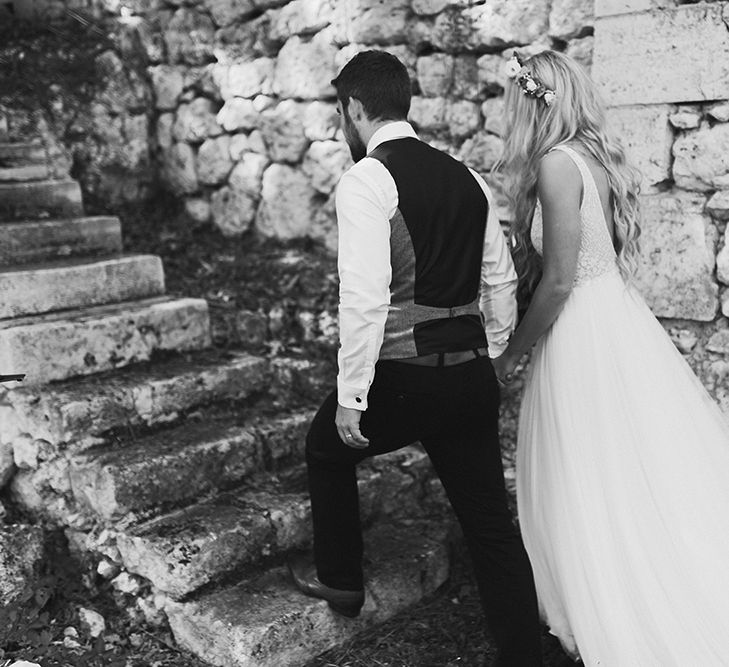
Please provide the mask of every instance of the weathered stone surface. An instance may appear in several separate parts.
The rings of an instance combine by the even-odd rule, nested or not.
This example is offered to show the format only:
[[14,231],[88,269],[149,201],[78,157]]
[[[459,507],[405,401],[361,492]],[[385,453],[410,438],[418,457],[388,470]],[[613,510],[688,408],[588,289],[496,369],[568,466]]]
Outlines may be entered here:
[[34,165],[42,165],[46,163],[48,159],[45,147],[40,143],[36,141],[10,142],[0,141],[0,165],[7,168]]
[[0,162],[0,182],[16,182],[40,180],[49,179],[52,175],[48,164],[42,164],[13,167],[2,167]]
[[428,16],[438,14],[444,9],[452,3],[450,0],[412,0],[412,8],[414,12],[419,15],[424,15]]
[[261,191],[263,173],[270,163],[267,157],[256,153],[248,152],[242,155],[240,160],[231,173],[229,179],[230,186],[235,190],[254,198],[259,198]]
[[478,59],[474,56],[467,55],[465,56],[456,56],[454,64],[454,71],[453,84],[450,94],[458,100],[464,99],[474,101],[481,95],[481,85],[479,77],[479,72]]
[[274,57],[281,45],[280,41],[273,39],[271,33],[271,20],[275,12],[266,12],[255,19],[233,24],[217,31],[215,37],[215,52],[220,62],[232,62],[262,57]]
[[222,27],[227,26],[235,22],[244,20],[256,12],[256,4],[254,0],[204,0],[204,6],[209,11],[212,18],[216,25]]
[[107,50],[97,56],[94,60],[97,80],[104,82],[95,95],[95,100],[101,103],[110,111],[114,113],[129,111],[136,113],[144,112],[149,106],[151,92],[146,82],[138,76],[135,70],[126,67],[117,53],[112,50]]
[[446,121],[451,136],[455,138],[463,138],[472,134],[479,128],[480,122],[480,114],[479,107],[476,103],[464,100],[449,103],[446,112]]
[[13,524],[0,526],[0,606],[5,606],[19,599],[26,590],[34,585],[39,574],[44,554],[44,541],[43,532],[40,527],[20,524]]
[[594,25],[594,0],[553,0],[549,17],[549,35],[563,40],[568,40],[579,35]]
[[673,173],[676,186],[690,190],[705,191],[724,188],[729,188],[729,124],[718,124],[713,127],[702,127],[695,131],[689,131],[678,137],[673,146],[674,161]]
[[504,102],[502,97],[488,98],[481,106],[481,112],[485,119],[484,128],[487,132],[494,134],[498,136],[502,136],[503,130]]
[[652,105],[650,106],[633,106],[612,108],[608,109],[608,120],[612,125],[616,135],[620,137],[626,150],[629,162],[640,171],[643,177],[642,186],[644,192],[652,192],[653,186],[670,178],[671,160],[671,149],[673,141],[673,135],[668,119],[673,108],[668,105]]
[[707,115],[717,121],[724,123],[729,121],[729,103],[725,102],[722,102],[717,104],[711,105],[706,111]]
[[536,2],[524,0],[496,0],[485,5],[474,6],[463,9],[455,8],[447,9],[436,17],[431,36],[431,40],[436,47],[448,52],[456,52],[464,49],[475,50],[513,45],[524,45],[535,41],[547,31],[550,3],[540,0]]
[[203,224],[209,222],[211,218],[211,208],[210,203],[207,199],[200,197],[196,197],[186,199],[184,205],[185,212],[192,221],[199,224]]
[[477,62],[478,70],[478,78],[480,83],[491,90],[504,88],[506,84],[507,80],[504,68],[506,60],[503,56],[499,55],[486,54],[478,58]]
[[273,92],[284,98],[314,99],[334,96],[334,89],[329,82],[336,76],[334,61],[337,49],[326,40],[316,37],[307,42],[296,36],[290,38],[282,48],[277,57],[273,83]]
[[264,112],[261,122],[261,131],[268,149],[268,153],[274,162],[289,162],[294,163],[300,160],[309,143],[304,133],[304,128],[302,118],[302,105],[292,100],[285,100],[277,106]]
[[200,65],[213,61],[213,48],[215,27],[210,17],[206,14],[191,8],[179,8],[173,15],[163,35],[167,49],[167,59],[172,64],[183,63],[191,65]]
[[272,84],[275,62],[272,58],[262,57],[249,62],[238,62],[231,64],[216,64],[211,72],[220,92],[221,98],[226,101],[234,97],[253,98],[259,95],[269,95],[273,93]]
[[15,183],[0,183],[0,220],[19,220],[25,218],[40,219],[50,217],[78,217],[83,215],[83,208],[81,190],[78,182],[73,180],[49,180]]
[[723,245],[716,258],[717,264],[717,277],[719,281],[726,285],[729,285],[729,246],[727,243],[727,237],[725,236]]
[[77,259],[56,261],[39,266],[15,268],[0,273],[0,318],[12,318],[61,310],[150,297],[164,293],[164,276],[161,259],[153,255],[132,255],[127,257],[99,260]]
[[152,81],[153,88],[155,95],[155,108],[162,110],[171,110],[176,108],[179,99],[184,89],[184,72],[179,66],[165,65],[159,65],[148,68],[148,73]]
[[502,153],[503,147],[503,141],[498,137],[492,134],[478,133],[466,141],[461,148],[461,159],[470,167],[480,173],[484,173],[490,171]]
[[330,647],[341,643],[375,623],[380,623],[437,588],[448,577],[447,535],[438,523],[395,525],[374,529],[365,537],[368,548],[367,600],[360,617],[344,623],[328,609],[326,603],[302,596],[293,586],[283,567],[229,589],[225,589],[192,603],[167,603],[166,611],[177,642],[213,664],[234,667],[272,667],[287,664],[301,664]]
[[701,123],[701,114],[693,111],[680,111],[671,115],[669,119],[673,126],[678,129],[694,129],[699,127]]
[[266,236],[273,236],[283,240],[306,236],[311,227],[314,210],[313,200],[316,192],[305,175],[299,170],[285,165],[273,164],[264,173],[262,187],[262,200],[256,219],[256,228]]
[[447,54],[440,53],[436,53],[431,55],[418,58],[417,65],[417,77],[421,92],[424,96],[431,97],[443,97],[447,95],[451,88],[453,81],[455,65],[455,61],[454,57]]
[[349,150],[344,143],[336,141],[318,141],[313,142],[306,154],[302,167],[304,172],[309,177],[314,188],[323,194],[329,195],[342,175],[352,164]]
[[149,359],[155,350],[191,350],[203,348],[210,344],[207,303],[200,299],[178,299],[157,298],[118,305],[102,306],[39,316],[0,321],[0,368],[20,369],[27,374],[25,382],[29,384],[40,384],[79,375],[94,373]]
[[241,400],[266,388],[270,376],[266,359],[242,353],[219,357],[206,352],[196,354],[190,359],[177,358],[157,363],[152,367],[135,367],[111,373],[76,379],[42,388],[24,387],[8,392],[6,399],[12,409],[12,418],[17,421],[17,430],[32,439],[46,441],[55,449],[63,443],[74,443],[122,426],[154,425],[175,419],[178,415],[198,406],[221,400]]
[[226,236],[237,236],[245,232],[250,226],[255,218],[258,203],[254,197],[229,186],[224,186],[211,195],[211,212],[214,224]]
[[655,195],[643,197],[643,209],[640,268],[636,280],[641,291],[657,316],[706,321],[714,320],[718,307],[718,288],[713,278],[715,258],[716,232],[708,216],[704,214],[704,197],[692,195]]
[[629,13],[636,13],[659,9],[675,8],[680,0],[595,0],[595,15],[598,17],[603,17]]
[[[0,488],[4,488],[14,475],[16,468],[13,445],[9,442],[3,442],[0,433]],[[4,506],[2,509],[4,514]]]
[[707,351],[714,352],[721,354],[729,354],[729,329],[722,329],[717,331],[712,335],[707,343]]
[[729,190],[725,190],[715,192],[708,201],[706,207],[707,212],[715,218],[721,220],[729,220]]
[[447,128],[446,114],[448,105],[447,99],[442,97],[436,98],[417,97],[412,97],[409,118],[414,125],[420,130],[429,131],[435,131]]
[[230,138],[227,134],[219,137],[207,139],[199,148],[196,161],[196,169],[199,182],[205,185],[218,185],[225,181],[233,167],[233,162],[230,156]]
[[217,122],[228,132],[235,132],[239,130],[251,130],[257,126],[260,112],[256,110],[253,99],[248,99],[235,97],[226,101],[216,117]]
[[282,42],[294,35],[307,35],[316,33],[329,25],[334,15],[335,5],[335,0],[293,0],[287,4],[280,10],[274,14],[270,29],[271,37]]
[[188,104],[181,104],[177,110],[173,127],[173,136],[175,140],[182,142],[199,143],[210,137],[219,136],[223,131],[216,119],[217,111],[215,104],[207,98],[197,97]]
[[176,194],[193,194],[199,189],[195,159],[195,153],[192,147],[186,143],[175,143],[168,149],[161,152],[161,173],[165,182],[172,192]]
[[314,101],[306,106],[303,115],[303,127],[306,138],[312,141],[322,141],[334,138],[339,126],[339,117],[334,104],[320,101]]
[[683,6],[663,11],[614,16],[601,19],[596,34],[592,75],[610,105],[675,103],[729,98],[729,36],[725,24],[729,13],[726,3],[717,2]]
[[409,0],[392,0],[385,2],[378,0],[337,0],[333,23],[337,41],[342,44],[351,43],[363,43],[371,45],[383,45],[403,42],[407,35],[409,7]]
[[7,223],[0,225],[0,266],[20,264],[80,255],[107,254],[120,251],[122,246],[121,235],[121,227],[118,219],[110,217],[86,217],[51,220],[29,221],[18,223]]
[[585,37],[571,40],[565,52],[567,55],[575,60],[584,67],[589,74],[592,68],[594,45],[594,36],[587,36]]

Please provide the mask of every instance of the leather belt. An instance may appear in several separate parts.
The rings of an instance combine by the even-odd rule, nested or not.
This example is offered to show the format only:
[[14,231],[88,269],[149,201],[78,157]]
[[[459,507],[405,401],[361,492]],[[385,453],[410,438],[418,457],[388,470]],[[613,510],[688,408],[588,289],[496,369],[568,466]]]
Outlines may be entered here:
[[396,359],[391,360],[400,363],[424,366],[437,367],[452,366],[471,361],[476,358],[487,356],[487,348],[478,348],[474,349],[452,352],[434,353],[416,357]]

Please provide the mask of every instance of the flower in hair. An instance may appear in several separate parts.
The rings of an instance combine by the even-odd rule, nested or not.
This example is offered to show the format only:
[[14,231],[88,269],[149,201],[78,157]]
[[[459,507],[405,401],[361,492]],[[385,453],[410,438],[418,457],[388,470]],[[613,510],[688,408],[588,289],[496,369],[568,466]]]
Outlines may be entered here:
[[549,108],[556,98],[556,92],[545,87],[543,83],[534,78],[529,68],[525,67],[518,55],[516,53],[507,61],[505,69],[506,76],[514,81],[521,89],[524,94],[537,98],[541,98]]

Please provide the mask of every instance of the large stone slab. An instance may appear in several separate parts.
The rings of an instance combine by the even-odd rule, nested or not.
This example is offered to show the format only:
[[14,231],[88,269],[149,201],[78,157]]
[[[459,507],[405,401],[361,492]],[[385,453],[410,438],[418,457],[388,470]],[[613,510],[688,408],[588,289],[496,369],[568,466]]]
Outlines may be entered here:
[[70,217],[78,217],[83,215],[83,207],[81,190],[78,182],[73,180],[48,180],[16,183],[0,183],[0,220],[15,220],[27,218]]
[[[186,422],[175,428],[156,433],[130,443],[115,443],[77,456],[71,461],[70,476],[73,492],[77,500],[104,519],[119,517],[131,511],[190,500],[208,491],[237,482],[263,467],[274,458],[267,449],[267,435],[274,431],[290,443],[289,449],[301,450],[306,430],[313,415],[307,413],[270,420],[268,424],[249,424],[244,426],[231,419],[214,422]],[[292,452],[275,451],[276,459]]]
[[371,626],[384,621],[437,589],[447,579],[449,568],[447,528],[436,522],[414,522],[376,527],[367,534],[366,601],[359,618],[346,620],[330,611],[325,601],[304,597],[294,586],[284,568],[277,568],[230,588],[221,590],[189,603],[168,602],[166,610],[174,635],[179,644],[213,665],[224,667],[297,667],[329,648],[342,643]]
[[11,372],[27,373],[26,384],[41,384],[74,376],[91,374],[149,359],[156,350],[194,350],[210,346],[210,336],[207,303],[201,299],[181,299],[156,298],[31,317],[0,321],[0,367]]
[[597,18],[625,14],[629,14],[659,9],[673,8],[680,4],[675,0],[595,0],[595,14]]
[[17,182],[32,181],[48,179],[51,175],[49,166],[45,163],[41,164],[10,167],[0,167],[0,182]]
[[47,163],[47,154],[44,146],[39,141],[32,141],[30,142],[0,142],[0,168],[7,168],[34,165],[42,165]]
[[673,173],[676,185],[684,189],[702,191],[720,190],[729,188],[729,123],[718,123],[712,127],[704,125],[695,130],[689,130],[677,139],[673,147],[674,160]]
[[662,317],[681,318],[702,321],[713,321],[718,310],[718,287],[713,276],[717,233],[704,209],[705,200],[702,196],[669,194],[642,197],[642,211],[641,260],[637,280],[638,286],[656,315]]
[[[240,489],[145,523],[127,533],[118,535],[117,543],[126,569],[150,580],[155,587],[178,599],[236,569],[251,566],[283,551],[308,545],[311,541],[311,516],[304,464],[299,464],[276,474],[262,473],[250,479]],[[364,463],[358,468],[361,517],[365,525],[379,517],[412,518],[427,516],[444,501],[444,494],[431,494],[432,469],[424,452],[418,447],[409,447]],[[284,447],[303,458],[302,443],[297,434],[292,443],[290,437]],[[296,427],[300,435],[308,420]]]
[[187,358],[180,357],[149,365],[139,365],[112,372],[70,380],[45,387],[21,387],[7,392],[3,401],[7,408],[4,413],[0,405],[0,440],[6,441],[15,433],[36,440],[43,440],[56,450],[62,445],[70,447],[86,438],[97,436],[113,429],[155,424],[172,420],[192,409],[220,400],[240,400],[264,389],[270,378],[267,360],[243,353],[224,355],[202,352]]
[[600,19],[596,25],[592,75],[610,106],[688,102],[729,98],[729,32],[726,27],[729,16],[729,3],[717,2],[687,5],[662,11],[612,16]]
[[671,105],[654,105],[648,106],[637,105],[633,106],[608,108],[608,119],[625,147],[629,162],[642,173],[642,191],[646,193],[654,191],[654,186],[667,180],[671,174],[671,149],[673,141],[673,135],[669,121],[672,110]]
[[91,217],[7,223],[0,225],[0,266],[20,264],[73,256],[111,254],[122,250],[121,226],[117,217]]
[[19,267],[0,272],[0,319],[45,313],[59,310],[77,308],[151,297],[163,294],[165,289],[164,274],[161,258],[154,255],[133,255],[99,260],[75,259],[50,262],[44,264]]

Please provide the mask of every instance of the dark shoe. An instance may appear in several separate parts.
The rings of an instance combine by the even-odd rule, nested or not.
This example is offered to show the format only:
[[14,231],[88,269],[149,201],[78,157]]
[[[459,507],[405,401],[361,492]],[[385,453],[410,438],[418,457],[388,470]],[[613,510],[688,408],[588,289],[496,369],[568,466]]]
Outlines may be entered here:
[[364,603],[364,591],[350,591],[337,589],[327,586],[319,581],[315,566],[303,557],[291,557],[287,564],[296,586],[305,595],[326,600],[331,609],[341,615],[352,618],[358,616]]

